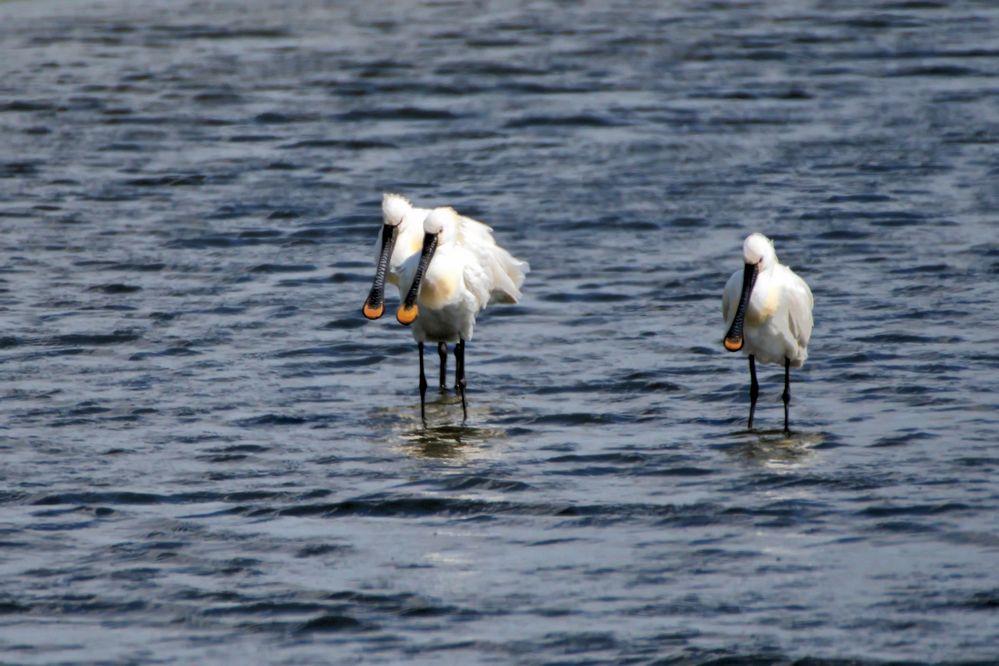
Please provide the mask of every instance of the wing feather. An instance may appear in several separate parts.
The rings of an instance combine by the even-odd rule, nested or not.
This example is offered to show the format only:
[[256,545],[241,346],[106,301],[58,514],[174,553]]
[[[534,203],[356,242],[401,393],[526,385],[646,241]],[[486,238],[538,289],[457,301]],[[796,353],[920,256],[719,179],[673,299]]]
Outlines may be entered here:
[[788,277],[786,289],[788,308],[788,317],[790,331],[801,348],[807,347],[813,328],[813,295],[806,282],[794,273],[791,269],[787,268]]
[[480,284],[488,291],[488,298],[482,301],[483,306],[491,300],[502,303],[517,303],[521,296],[520,288],[529,269],[527,262],[515,258],[508,251],[497,245],[491,228],[486,224],[465,216],[459,216],[457,241],[462,247],[473,255],[481,271],[481,275],[476,271],[469,273],[470,268],[466,268],[466,285],[470,280],[481,280]]

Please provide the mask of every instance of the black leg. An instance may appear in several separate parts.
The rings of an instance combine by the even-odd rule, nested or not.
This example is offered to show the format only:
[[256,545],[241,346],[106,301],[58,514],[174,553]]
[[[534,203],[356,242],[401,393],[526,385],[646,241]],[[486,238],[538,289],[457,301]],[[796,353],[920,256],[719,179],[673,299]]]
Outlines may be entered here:
[[752,429],[755,409],[759,392],[759,386],[756,373],[755,364],[755,359],[754,355],[749,355],[749,367],[751,375],[751,383],[750,392],[751,404],[747,429]]
[[425,395],[428,384],[425,376],[424,365],[424,343],[419,341],[418,346],[419,356],[420,378],[421,415],[421,419],[425,422]]
[[462,402],[463,414],[463,421],[467,420],[467,406],[465,390],[466,386],[465,371],[465,341],[460,338],[455,348],[456,370],[456,388],[460,394]]
[[446,342],[438,342],[438,350],[440,361],[440,383],[439,385],[441,393],[446,391],[446,377],[447,355],[447,346]]
[[789,414],[790,392],[790,376],[789,372],[790,366],[790,360],[785,357],[785,385],[782,397],[784,405],[784,428],[785,434],[790,434],[789,425]]

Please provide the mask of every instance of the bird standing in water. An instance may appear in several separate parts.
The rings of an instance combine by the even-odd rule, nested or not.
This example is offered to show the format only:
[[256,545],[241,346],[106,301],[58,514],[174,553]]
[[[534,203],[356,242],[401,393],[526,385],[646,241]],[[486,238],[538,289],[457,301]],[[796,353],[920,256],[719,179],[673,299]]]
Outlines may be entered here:
[[[455,387],[462,399],[463,415],[467,421],[465,362],[465,343],[472,338],[476,315],[491,302],[516,303],[521,298],[520,288],[530,267],[496,244],[491,228],[448,207],[434,208],[424,218],[419,249],[405,257],[395,270],[403,300],[397,312],[397,320],[407,326],[412,325],[412,333],[418,344],[420,364],[421,417],[425,418],[425,395],[427,386],[423,360],[425,342],[437,342],[443,361],[447,342],[455,342],[456,379]],[[372,291],[364,307],[364,315],[372,319],[382,316],[382,295],[388,256],[396,257],[396,250],[386,248],[383,240]],[[412,229],[406,228],[405,235],[409,244],[403,253],[416,248]],[[445,381],[442,362],[441,385]],[[389,237],[389,230],[383,230],[383,237]]]
[[[362,310],[365,317],[372,320],[380,318],[384,311],[384,286],[386,281],[399,287],[401,299],[404,295],[399,279],[401,268],[407,259],[420,254],[423,240],[423,223],[431,209],[415,207],[408,199],[398,194],[384,192],[382,202],[383,226],[376,245],[376,272],[372,288]],[[440,391],[446,391],[447,342],[438,342],[438,349],[440,364]]]
[[778,261],[772,241],[759,232],[746,237],[743,246],[744,269],[733,272],[724,289],[722,307],[726,328],[723,344],[728,351],[741,351],[748,356],[751,379],[750,395],[751,401],[748,428],[752,428],[755,408],[759,390],[755,365],[757,359],[762,363],[783,363],[785,371],[785,386],[782,398],[784,405],[784,431],[789,434],[790,368],[802,366],[807,358],[807,347],[813,326],[813,297],[808,285],[788,267]]

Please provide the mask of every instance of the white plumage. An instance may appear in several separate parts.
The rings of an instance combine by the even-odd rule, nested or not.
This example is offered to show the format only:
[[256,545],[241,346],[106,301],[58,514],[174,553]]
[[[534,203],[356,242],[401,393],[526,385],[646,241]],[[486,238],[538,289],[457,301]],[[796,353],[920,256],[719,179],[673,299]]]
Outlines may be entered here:
[[789,367],[802,367],[808,356],[808,345],[813,327],[813,296],[806,282],[778,260],[771,240],[758,232],[746,237],[743,246],[744,268],[733,273],[726,284],[722,301],[722,309],[726,330],[724,345],[730,351],[741,351],[749,357],[752,382],[749,427],[751,428],[758,388],[754,359],[764,363],[785,364],[785,430],[788,426],[787,405],[790,399],[789,386]]
[[[401,299],[405,292],[400,285],[399,275],[404,263],[413,255],[418,256],[422,247],[423,233],[423,223],[431,209],[416,207],[406,198],[401,195],[392,193],[383,193],[382,207],[384,224],[396,226],[395,242],[387,271],[387,281],[399,287]],[[382,252],[382,238],[380,234],[376,244],[376,256]]]
[[[423,232],[437,237],[437,246],[419,287],[417,302],[419,314],[413,323],[413,336],[419,342],[452,342],[472,339],[477,314],[492,302],[514,304],[521,298],[520,288],[529,269],[528,263],[513,257],[508,251],[497,245],[490,227],[472,218],[460,215],[452,207],[435,208],[425,219]],[[400,293],[405,294],[411,288],[420,260],[419,254],[407,258],[400,269]]]
[[401,195],[385,193],[382,204],[384,225],[376,245],[377,258],[374,282],[363,308],[364,315],[371,320],[381,317],[384,310],[384,283],[388,281],[399,286],[401,303],[396,316],[400,324],[411,325],[420,353],[421,414],[424,414],[426,383],[423,361],[424,342],[437,342],[441,360],[441,388],[444,389],[447,348],[447,342],[456,342],[456,387],[461,394],[463,410],[466,417],[464,346],[472,337],[478,313],[492,302],[516,303],[529,266],[496,244],[491,228],[448,207],[430,210],[415,207]]
[[372,287],[362,309],[363,315],[369,319],[379,319],[384,311],[384,286],[386,281],[399,286],[399,272],[403,263],[414,253],[418,254],[422,246],[422,231],[423,221],[429,213],[429,209],[416,208],[404,196],[388,193],[384,193],[382,203],[383,223],[381,232],[376,242],[376,271]]
[[[787,266],[779,263],[771,240],[759,233],[753,233],[744,242],[744,259],[747,264],[759,264],[759,269],[745,313],[744,345],[742,349],[744,355],[755,355],[759,362],[782,364],[787,357],[793,367],[802,367],[808,355],[807,347],[813,326],[813,296],[807,284]],[[726,331],[731,327],[738,307],[743,284],[744,271],[740,269],[732,274],[726,284],[723,296],[722,309]]]

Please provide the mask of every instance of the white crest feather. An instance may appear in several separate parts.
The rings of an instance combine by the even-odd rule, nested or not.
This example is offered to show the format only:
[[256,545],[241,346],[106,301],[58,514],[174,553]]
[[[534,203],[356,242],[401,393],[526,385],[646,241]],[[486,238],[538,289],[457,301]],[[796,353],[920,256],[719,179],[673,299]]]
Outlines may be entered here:
[[452,207],[440,207],[432,210],[426,218],[424,222],[424,233],[431,234],[438,234],[447,227],[453,227],[458,219],[458,214]]
[[743,246],[743,253],[745,262],[751,264],[756,264],[763,260],[764,268],[776,263],[776,255],[772,240],[762,234],[757,232],[750,235],[745,239]]
[[403,218],[413,207],[410,201],[401,195],[393,193],[383,193],[382,207],[385,224],[396,226],[400,224]]

